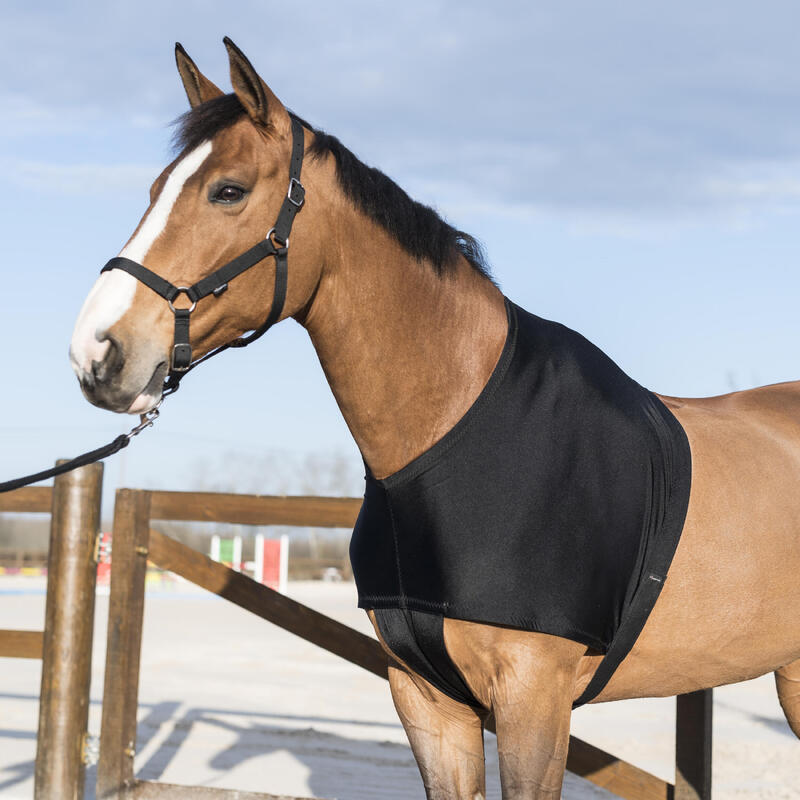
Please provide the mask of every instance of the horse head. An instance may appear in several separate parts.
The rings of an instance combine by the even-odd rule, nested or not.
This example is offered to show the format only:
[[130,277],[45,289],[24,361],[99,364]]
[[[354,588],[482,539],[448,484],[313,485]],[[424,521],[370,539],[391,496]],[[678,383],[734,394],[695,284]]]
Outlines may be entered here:
[[[275,295],[277,259],[262,257],[251,268],[199,298],[188,290],[259,243],[288,253],[288,233],[281,242],[273,226],[297,183],[290,180],[294,126],[301,160],[306,130],[294,119],[231,40],[225,38],[234,93],[226,95],[200,72],[179,43],[176,47],[176,63],[192,109],[182,119],[176,138],[181,152],[151,185],[149,206],[130,239],[100,275],[80,311],[71,342],[70,357],[85,397],[96,405],[116,412],[144,413],[160,402],[166,376],[175,368],[177,321],[181,309],[191,309],[191,360],[238,339],[243,333],[262,327]],[[297,314],[308,302],[318,278],[309,267],[322,261],[301,229],[299,239],[306,242],[292,247],[292,282],[275,319]],[[151,282],[124,269],[131,265],[153,278]],[[171,290],[158,295],[159,279]],[[289,204],[291,212],[300,208],[302,200]],[[182,313],[186,321],[188,349],[188,314]]]

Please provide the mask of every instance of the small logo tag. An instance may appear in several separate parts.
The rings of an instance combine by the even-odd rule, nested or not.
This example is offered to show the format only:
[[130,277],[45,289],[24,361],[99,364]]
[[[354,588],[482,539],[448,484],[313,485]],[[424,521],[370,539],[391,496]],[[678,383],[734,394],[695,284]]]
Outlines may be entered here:
[[659,583],[664,582],[662,578],[656,575],[650,573],[649,578],[651,580]]

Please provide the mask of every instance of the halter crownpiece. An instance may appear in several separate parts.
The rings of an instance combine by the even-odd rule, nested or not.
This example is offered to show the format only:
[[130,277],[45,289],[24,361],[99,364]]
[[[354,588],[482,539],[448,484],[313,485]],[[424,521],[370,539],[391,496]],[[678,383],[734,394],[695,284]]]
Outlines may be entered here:
[[[304,135],[301,123],[292,116],[292,152],[289,171],[289,186],[276,221],[263,240],[212,273],[191,286],[177,286],[135,261],[124,257],[115,257],[108,261],[100,273],[121,268],[166,300],[175,317],[174,338],[169,375],[165,384],[165,391],[174,392],[184,374],[205,360],[231,347],[243,347],[263,335],[280,317],[285,302],[288,279],[288,258],[289,238],[294,218],[305,202],[305,190],[300,180],[304,151]],[[274,256],[276,264],[275,282],[272,305],[265,321],[258,329],[212,351],[193,363],[190,339],[190,317],[200,300],[210,295],[218,297],[224,293],[230,281],[269,256]],[[188,308],[177,308],[174,303],[183,293],[191,304]]]

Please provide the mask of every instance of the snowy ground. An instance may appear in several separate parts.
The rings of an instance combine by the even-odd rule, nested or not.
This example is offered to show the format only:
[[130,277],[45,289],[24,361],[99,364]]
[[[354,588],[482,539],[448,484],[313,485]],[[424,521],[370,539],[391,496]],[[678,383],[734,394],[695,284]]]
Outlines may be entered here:
[[[148,593],[142,663],[136,774],[143,779],[347,800],[395,800],[424,797],[417,770],[394,711],[386,683],[216,598],[184,584],[151,587]],[[800,798],[800,746],[783,719],[770,675],[748,683],[720,689],[715,693],[714,800],[743,800],[753,798]],[[673,779],[674,700],[646,700],[583,708],[573,714],[573,733],[667,779]],[[37,661],[0,659],[0,799],[31,798],[40,669]],[[41,628],[44,614],[44,580],[39,578],[0,577],[0,628]],[[364,614],[357,609],[352,584],[290,583],[290,595],[363,631],[371,632]],[[90,730],[99,735],[107,598],[100,594],[97,605]],[[601,800],[612,795],[568,774],[563,794],[565,800]],[[490,798],[499,798],[494,737],[486,736]],[[86,797],[92,796],[94,770],[90,770]]]

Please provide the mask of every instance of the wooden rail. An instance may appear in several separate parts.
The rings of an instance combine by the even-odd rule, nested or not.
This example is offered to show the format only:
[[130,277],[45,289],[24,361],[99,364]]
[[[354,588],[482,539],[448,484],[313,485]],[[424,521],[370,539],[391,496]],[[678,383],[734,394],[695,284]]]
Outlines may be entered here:
[[99,529],[103,464],[92,464],[57,477],[53,487],[28,487],[0,495],[0,512],[51,514],[47,588],[44,631],[0,631],[0,656],[43,659],[42,667],[36,756],[34,770],[34,800],[83,800],[85,769],[83,753],[88,717],[96,571],[94,544]]
[[0,494],[0,512],[31,513],[51,513],[53,488],[49,487],[26,487],[10,492]]
[[[97,780],[98,798],[120,800],[134,798],[184,798],[194,800],[270,800],[273,795],[194,787],[171,787],[164,784],[136,781],[133,772],[146,563],[147,559],[332,653],[386,679],[388,660],[377,641],[286,597],[150,528],[152,519],[225,522],[242,524],[352,527],[357,516],[361,500],[345,498],[270,497],[204,493],[155,492],[118,490],[116,497],[103,720]],[[710,800],[710,786],[702,783],[710,768],[710,750],[699,752],[693,744],[677,749],[677,781],[674,785],[572,736],[566,769],[628,800]],[[686,725],[695,725],[697,697],[685,696],[679,700],[678,741],[687,735]],[[710,745],[710,717],[706,716],[701,738]],[[699,693],[706,708],[710,694]]]
[[332,527],[353,528],[361,505],[361,499],[308,496],[281,497],[200,492],[175,492],[160,491],[151,493],[151,520],[222,522],[263,526],[272,525],[310,527]]
[[0,657],[41,659],[43,651],[44,632],[40,631],[12,630],[0,630]]
[[376,640],[265,586],[152,529],[150,533],[148,559],[161,568],[174,572],[189,581],[332,653],[383,678],[389,678],[387,657]]
[[285,795],[276,795],[235,790],[229,790],[211,787],[186,786],[144,781],[135,781],[126,796],[132,800],[321,800],[321,798],[304,799]]

